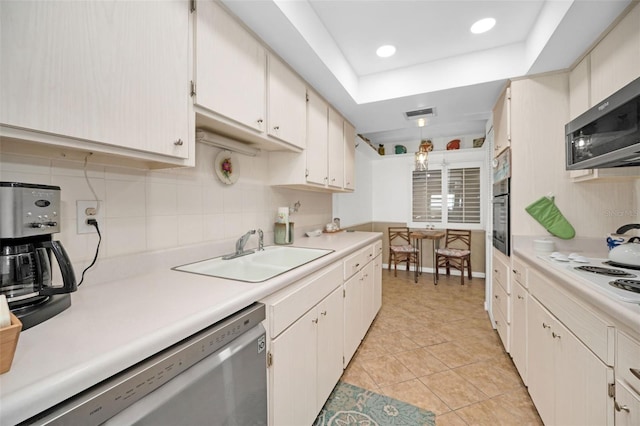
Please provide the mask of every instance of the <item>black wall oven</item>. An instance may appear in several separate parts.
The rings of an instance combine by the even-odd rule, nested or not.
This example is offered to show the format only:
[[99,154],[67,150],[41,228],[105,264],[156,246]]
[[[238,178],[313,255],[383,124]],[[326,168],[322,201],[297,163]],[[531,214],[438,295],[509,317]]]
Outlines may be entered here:
[[510,179],[508,178],[493,184],[493,246],[506,255],[510,255],[510,196],[509,192],[510,186]]
[[510,181],[511,174],[510,161],[510,150],[509,148],[493,160],[493,198],[492,202],[493,208],[493,236],[492,238],[493,246],[507,256],[510,255]]

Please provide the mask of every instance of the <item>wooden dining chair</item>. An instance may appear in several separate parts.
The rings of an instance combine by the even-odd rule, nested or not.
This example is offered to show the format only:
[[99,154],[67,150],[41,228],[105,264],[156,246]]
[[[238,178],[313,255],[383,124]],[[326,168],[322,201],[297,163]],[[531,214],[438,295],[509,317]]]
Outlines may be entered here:
[[469,280],[472,280],[471,257],[471,231],[467,230],[447,229],[445,237],[445,247],[436,249],[436,265],[435,269],[436,277],[438,277],[440,267],[446,268],[446,275],[449,276],[452,268],[460,271],[461,275],[461,285],[464,285],[465,267],[467,270]]
[[392,263],[394,267],[394,276],[397,276],[397,267],[398,263],[406,263],[406,270],[409,271],[411,264],[417,265],[417,259],[416,252],[410,240],[410,232],[408,227],[388,227],[389,243],[389,265],[388,269],[391,270]]

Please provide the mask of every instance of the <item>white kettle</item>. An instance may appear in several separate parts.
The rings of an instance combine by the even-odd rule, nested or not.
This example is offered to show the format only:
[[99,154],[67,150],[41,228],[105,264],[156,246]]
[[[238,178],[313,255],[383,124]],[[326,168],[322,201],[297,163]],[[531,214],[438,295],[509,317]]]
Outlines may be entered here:
[[[610,250],[608,257],[610,261],[620,264],[622,266],[627,265],[636,267],[640,267],[640,237],[632,237],[625,243],[619,245]],[[616,231],[616,234],[623,234],[632,229],[640,229],[640,224],[629,224],[621,227]]]

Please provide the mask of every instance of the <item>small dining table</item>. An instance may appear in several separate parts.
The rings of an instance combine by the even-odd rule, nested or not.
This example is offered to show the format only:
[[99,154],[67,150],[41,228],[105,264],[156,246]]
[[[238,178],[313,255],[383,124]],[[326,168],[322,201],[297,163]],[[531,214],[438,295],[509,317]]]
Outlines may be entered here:
[[432,253],[434,269],[434,284],[437,285],[438,279],[437,274],[435,274],[435,268],[437,268],[436,261],[436,251],[439,247],[440,240],[446,236],[445,232],[440,230],[416,230],[410,232],[410,236],[416,257],[415,280],[416,284],[418,281],[418,277],[422,272],[421,266],[422,260],[423,240],[427,239],[432,241]]

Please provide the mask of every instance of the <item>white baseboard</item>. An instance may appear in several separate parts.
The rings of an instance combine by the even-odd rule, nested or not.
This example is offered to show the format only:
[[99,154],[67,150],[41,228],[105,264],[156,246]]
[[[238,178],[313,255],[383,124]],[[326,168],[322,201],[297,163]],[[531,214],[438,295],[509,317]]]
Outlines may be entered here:
[[[483,272],[476,272],[472,271],[472,277],[485,278],[486,274]],[[420,272],[427,273],[434,273],[434,268],[430,267],[422,267]],[[451,270],[451,276],[459,276],[461,275],[460,271],[456,270]],[[444,268],[439,268],[439,275],[445,275],[446,271]],[[388,269],[389,265],[384,263],[382,266],[383,269]],[[398,270],[406,271],[406,267],[401,267],[403,268],[398,268]],[[415,269],[414,267],[410,267],[410,271],[414,271]]]

